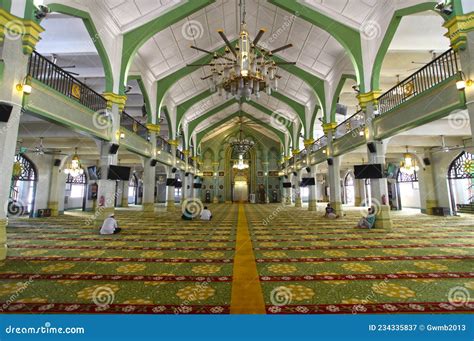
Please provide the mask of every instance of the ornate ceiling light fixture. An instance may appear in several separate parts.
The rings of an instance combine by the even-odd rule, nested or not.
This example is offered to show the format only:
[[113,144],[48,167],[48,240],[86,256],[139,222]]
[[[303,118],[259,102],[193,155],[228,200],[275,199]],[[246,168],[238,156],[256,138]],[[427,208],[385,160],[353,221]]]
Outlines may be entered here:
[[83,174],[84,172],[79,158],[77,152],[77,148],[75,148],[75,152],[73,156],[71,161],[64,170],[64,173],[71,176],[72,177],[76,177]]
[[233,149],[239,156],[239,158],[244,155],[254,146],[255,142],[247,138],[243,138],[243,119],[241,115],[239,118],[240,123],[239,138],[232,137],[229,141],[230,145]]
[[252,95],[258,100],[260,96],[260,91],[265,91],[270,96],[273,90],[274,92],[278,91],[278,79],[281,78],[278,74],[278,65],[291,64],[296,64],[296,62],[275,62],[273,59],[273,54],[284,50],[293,46],[292,44],[285,45],[273,50],[267,50],[257,45],[266,30],[260,29],[254,40],[250,39],[245,20],[246,15],[245,4],[245,0],[241,0],[239,4],[241,21],[239,39],[235,46],[230,43],[223,30],[217,31],[226,44],[225,53],[221,54],[215,52],[211,52],[195,46],[191,46],[193,49],[213,55],[213,60],[207,64],[188,64],[187,66],[211,66],[211,74],[200,79],[205,80],[210,78],[211,82],[210,88],[211,92],[218,92],[221,97],[224,93],[227,100],[232,96],[238,100],[244,97],[247,101],[251,99]]
[[400,167],[401,165],[401,170],[405,173],[412,174],[419,171],[419,167],[417,165],[416,160],[414,160],[412,155],[408,151],[408,146],[406,146],[406,152],[404,155],[404,160],[401,162]]
[[244,161],[243,156],[243,154],[239,154],[238,162],[236,163],[234,163],[233,168],[235,168],[239,170],[243,170],[249,168],[249,167],[248,163]]

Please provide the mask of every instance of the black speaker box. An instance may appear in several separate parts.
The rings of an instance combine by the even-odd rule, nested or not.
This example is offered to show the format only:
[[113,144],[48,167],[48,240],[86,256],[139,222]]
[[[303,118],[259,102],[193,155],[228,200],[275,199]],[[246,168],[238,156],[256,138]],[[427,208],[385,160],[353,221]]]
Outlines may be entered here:
[[426,158],[423,158],[424,165],[426,166],[430,166],[431,165],[431,161],[428,157],[424,157]]
[[190,175],[189,171],[188,173],[187,171],[185,174],[186,177]]
[[177,172],[177,168],[173,167],[172,169],[172,173],[176,173]]
[[150,164],[151,167],[155,167],[158,161],[159,160],[153,159],[151,159]]
[[109,154],[115,155],[117,152],[119,148],[119,144],[111,144],[109,151]]
[[376,147],[375,143],[371,142],[367,144],[368,149],[370,152],[371,153],[376,153],[377,149],[376,151]]
[[312,172],[311,171],[311,168],[310,167],[306,167],[307,174],[308,173]]
[[54,165],[55,167],[59,167],[61,163],[61,160],[59,159],[55,159],[54,161]]
[[332,158],[328,158],[327,161],[328,165],[331,166],[333,165],[333,159]]
[[0,103],[0,122],[8,122],[12,112],[13,106],[5,103]]
[[297,172],[295,170],[293,173],[294,176],[297,176]]

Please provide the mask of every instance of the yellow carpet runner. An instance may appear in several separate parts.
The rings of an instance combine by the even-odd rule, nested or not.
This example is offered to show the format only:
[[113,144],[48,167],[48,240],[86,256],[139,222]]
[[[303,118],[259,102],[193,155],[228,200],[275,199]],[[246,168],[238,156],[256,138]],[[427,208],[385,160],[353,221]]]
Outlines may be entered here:
[[230,314],[266,314],[265,307],[262,291],[258,274],[250,236],[248,228],[248,224],[243,204],[239,204],[236,244],[236,250],[234,260]]

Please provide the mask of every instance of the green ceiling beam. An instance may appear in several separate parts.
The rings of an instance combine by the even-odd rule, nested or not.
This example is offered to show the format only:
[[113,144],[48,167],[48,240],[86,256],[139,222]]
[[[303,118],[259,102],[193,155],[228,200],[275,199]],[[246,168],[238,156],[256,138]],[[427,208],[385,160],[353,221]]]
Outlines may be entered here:
[[208,133],[221,125],[224,121],[228,121],[234,118],[239,116],[240,114],[263,126],[276,134],[282,144],[284,145],[284,140],[285,136],[283,133],[257,118],[243,111],[241,113],[239,112],[232,114],[200,132],[197,135],[197,145],[199,146],[202,140]]
[[[364,85],[364,73],[362,51],[361,40],[361,36],[359,31],[343,24],[307,6],[300,3],[296,0],[269,0],[269,3],[273,4],[324,30],[334,37],[345,49],[348,53],[353,64],[362,93],[365,92]],[[322,109],[326,107],[321,104]]]
[[357,81],[357,79],[355,75],[345,74],[343,74],[340,79],[334,94],[333,96],[333,100],[331,106],[331,122],[336,122],[336,110],[338,101],[344,85],[346,81],[346,80],[351,79]]
[[[182,103],[177,106],[177,126],[176,130],[179,130],[183,118],[187,111],[195,104],[209,97],[213,94],[210,90],[206,90],[186,101]],[[272,96],[281,101],[285,103],[291,108],[292,108],[300,119],[303,126],[305,126],[305,106],[290,98],[278,92],[272,92]]]
[[120,93],[123,94],[124,88],[127,78],[128,73],[134,57],[139,48],[147,41],[162,30],[171,26],[181,20],[189,16],[216,1],[214,0],[201,0],[197,1],[186,1],[182,4],[147,23],[128,32],[123,35],[123,43],[120,78]]
[[[274,115],[274,111],[270,110],[262,105],[258,103],[253,101],[245,102],[263,113],[268,115],[271,117],[275,116]],[[294,130],[295,127],[293,122],[289,121],[288,120],[288,124],[284,124],[284,127],[287,129],[291,136],[293,136]]]
[[0,0],[0,8],[4,8],[6,11],[10,12],[11,10],[11,0]]
[[136,80],[138,84],[144,100],[144,102],[146,109],[147,115],[147,119],[148,123],[152,123],[152,119],[153,115],[151,108],[149,97],[149,96],[142,78],[141,75],[132,75],[127,78],[130,80]]
[[304,138],[308,139],[314,139],[314,135],[315,123],[317,117],[318,111],[319,113],[320,108],[316,106],[314,109],[312,116],[310,125],[309,136]]
[[373,65],[371,83],[371,90],[380,90],[380,76],[383,63],[384,60],[390,45],[395,35],[401,21],[403,17],[409,15],[430,10],[434,10],[434,6],[436,5],[436,2],[431,1],[423,3],[395,11],[395,12],[387,29]]
[[50,11],[64,14],[78,18],[82,19],[91,39],[95,46],[101,60],[104,71],[106,84],[105,85],[105,92],[113,92],[113,87],[114,81],[113,74],[109,58],[106,50],[102,42],[101,37],[95,26],[90,14],[84,11],[68,6],[61,4],[55,3],[47,4]]

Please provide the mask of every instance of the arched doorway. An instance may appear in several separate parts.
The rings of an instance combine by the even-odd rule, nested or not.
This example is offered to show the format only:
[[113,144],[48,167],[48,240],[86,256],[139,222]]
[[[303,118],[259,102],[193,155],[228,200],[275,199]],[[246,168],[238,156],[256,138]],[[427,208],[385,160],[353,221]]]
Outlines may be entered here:
[[17,154],[14,161],[9,200],[7,210],[8,215],[13,215],[17,216],[28,215],[32,217],[34,214],[36,187],[38,177],[36,168],[32,161],[27,158],[24,154]]
[[398,205],[398,209],[409,208],[421,208],[419,188],[418,174],[415,169],[413,172],[408,172],[401,168],[398,171],[396,180],[397,184],[396,188],[397,188],[398,199],[397,201]]
[[347,204],[354,205],[355,203],[355,188],[354,183],[355,179],[352,173],[348,172],[345,177],[344,180],[344,203]]
[[234,178],[233,195],[233,202],[247,202],[248,200],[248,179],[246,174],[240,173],[241,174],[237,174]]
[[474,155],[467,152],[463,151],[451,164],[448,170],[448,177],[451,201],[452,208],[454,212],[464,211],[465,212],[474,212],[472,208],[474,207]]
[[86,193],[87,179],[85,173],[84,173],[75,177],[68,175],[66,180],[65,195],[65,203],[64,208],[65,210],[72,209],[76,209],[81,208],[84,212],[86,208]]
[[139,183],[136,174],[133,174],[129,181],[128,199],[128,203],[131,204],[137,205],[138,203],[138,191]]

